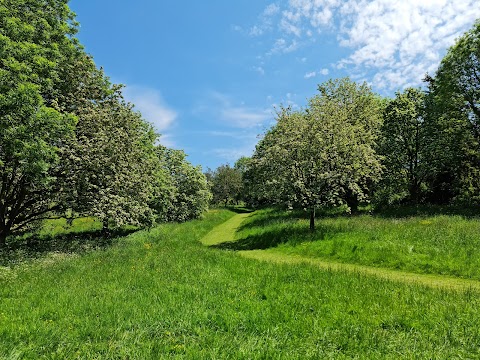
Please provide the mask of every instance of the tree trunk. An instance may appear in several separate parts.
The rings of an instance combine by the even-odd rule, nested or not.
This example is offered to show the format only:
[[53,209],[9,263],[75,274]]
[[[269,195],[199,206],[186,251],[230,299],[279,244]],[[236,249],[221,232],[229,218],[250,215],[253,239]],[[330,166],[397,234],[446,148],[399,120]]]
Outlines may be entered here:
[[349,207],[352,214],[354,214],[358,212],[358,209],[359,203],[357,195],[352,192],[351,190],[347,190],[346,197],[345,199],[348,207]]
[[313,207],[310,212],[310,230],[313,231],[315,230],[315,207]]
[[5,247],[6,245],[6,239],[8,235],[7,231],[1,230],[0,231],[0,249]]
[[102,224],[102,234],[105,236],[109,236],[109,235],[108,218],[104,218],[106,219],[103,219]]

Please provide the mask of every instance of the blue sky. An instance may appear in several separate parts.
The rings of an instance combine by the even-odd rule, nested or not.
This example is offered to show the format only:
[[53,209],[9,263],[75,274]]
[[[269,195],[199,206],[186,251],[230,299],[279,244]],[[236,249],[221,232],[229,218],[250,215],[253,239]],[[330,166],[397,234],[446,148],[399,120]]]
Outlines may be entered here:
[[214,169],[221,164],[232,163],[242,155],[251,155],[259,135],[274,123],[274,107],[282,104],[300,108],[316,93],[317,85],[331,78],[348,76],[357,81],[367,81],[376,92],[389,96],[408,86],[419,86],[426,72],[432,74],[449,46],[480,17],[480,5],[477,0],[344,0],[284,0],[275,2],[259,0],[179,0],[175,1],[153,0],[72,0],[69,4],[81,25],[78,38],[113,82],[126,84],[124,95],[162,135],[161,142],[167,146],[185,150],[193,164]]

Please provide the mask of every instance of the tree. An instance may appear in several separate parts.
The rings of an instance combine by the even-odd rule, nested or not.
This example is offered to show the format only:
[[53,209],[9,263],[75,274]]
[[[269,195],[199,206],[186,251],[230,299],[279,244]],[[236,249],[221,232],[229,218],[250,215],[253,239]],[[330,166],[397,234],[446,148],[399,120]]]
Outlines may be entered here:
[[139,226],[147,226],[153,224],[154,216],[149,204],[153,194],[157,163],[154,148],[154,142],[157,138],[152,127],[143,120],[140,114],[134,111],[132,105],[125,102],[118,87],[111,95],[96,103],[82,109],[76,131],[76,140],[71,147],[70,157],[65,159],[65,165],[69,172],[68,179],[73,190],[73,194],[67,206],[79,215],[88,215],[96,217],[104,223],[104,229],[107,230],[109,223],[116,227],[128,224]]
[[402,93],[398,92],[393,100],[389,102],[384,112],[378,153],[383,156],[382,163],[384,167],[382,179],[377,188],[376,196],[380,202],[389,203],[406,200],[415,203],[419,202],[422,188],[428,171],[427,162],[424,157],[426,144],[424,123],[425,93],[418,89],[407,88]]
[[238,200],[240,196],[242,188],[242,175],[240,171],[227,165],[222,165],[217,168],[214,173],[212,185],[213,201],[216,203],[224,202],[224,206],[227,206],[229,202],[234,200]]
[[468,200],[480,200],[480,29],[480,20],[477,20],[473,27],[457,40],[456,44],[452,46],[442,60],[434,77],[426,76],[429,87],[427,102],[428,116],[426,120],[427,127],[429,160],[432,165],[430,175],[431,199],[442,199],[446,202],[454,198]]
[[158,178],[157,185],[156,196],[152,205],[156,213],[158,221],[171,221],[182,222],[200,217],[207,210],[212,196],[205,176],[199,166],[195,167],[186,160],[186,154],[181,150],[169,149],[160,145],[156,147],[157,160],[159,161],[162,172]]
[[318,87],[320,94],[309,100],[309,108],[304,111],[293,111],[288,108],[282,108],[278,113],[276,125],[268,131],[257,146],[253,161],[266,192],[265,196],[292,207],[298,207],[310,211],[310,229],[315,230],[315,208],[322,205],[341,203],[345,201],[345,195],[349,193],[363,201],[367,196],[369,183],[378,179],[381,169],[379,158],[373,149],[381,120],[381,107],[377,97],[366,84],[359,85],[345,78],[325,82]]
[[43,106],[41,98],[35,85],[28,84],[20,84],[15,88],[0,95],[0,112],[2,113],[0,129],[0,246],[5,245],[6,238],[11,234],[18,232],[47,217],[52,212],[61,210],[61,191],[58,187],[57,178],[60,156],[64,148],[62,142],[73,135],[75,120],[73,116],[63,115],[53,109]]
[[249,182],[247,177],[247,173],[250,168],[251,159],[250,157],[242,156],[236,161],[234,165],[234,169],[240,174],[241,184],[238,192],[236,196],[237,202],[240,201],[248,202],[251,196],[248,192],[249,192]]
[[61,81],[62,75],[59,64],[66,52],[77,47],[72,37],[76,30],[72,14],[64,1],[32,1],[9,0],[0,2],[0,180],[0,246],[4,245],[8,235],[24,230],[56,211],[61,210],[65,191],[59,178],[62,174],[62,165],[61,158],[72,138],[76,120],[75,116],[60,111],[57,100],[53,96],[53,85]]

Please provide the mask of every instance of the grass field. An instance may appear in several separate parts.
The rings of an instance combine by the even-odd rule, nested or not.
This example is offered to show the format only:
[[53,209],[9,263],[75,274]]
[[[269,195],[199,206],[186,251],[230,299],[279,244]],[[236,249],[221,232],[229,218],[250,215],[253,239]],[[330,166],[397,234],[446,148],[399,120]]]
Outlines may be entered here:
[[475,279],[480,279],[480,218],[469,212],[462,215],[452,214],[446,215],[436,214],[432,211],[414,215],[404,211],[392,212],[374,215],[368,214],[349,216],[326,216],[317,218],[315,233],[310,233],[307,216],[302,212],[291,212],[272,209],[265,209],[257,212],[244,223],[237,234],[237,242],[223,245],[231,249],[245,250],[273,248],[278,252],[351,263],[381,267],[421,273],[443,274]]
[[[271,264],[243,258],[234,252],[204,246],[199,241],[216,226],[231,218],[235,214],[227,210],[214,210],[205,219],[182,224],[163,225],[148,232],[142,231],[110,241],[99,249],[74,247],[66,251],[44,251],[24,262],[8,264],[0,269],[0,358],[11,359],[154,359],[169,358],[210,359],[293,359],[344,358],[376,359],[421,358],[443,359],[480,357],[479,294],[472,290],[457,292],[401,284],[357,274],[321,270],[309,265]],[[248,218],[252,232],[252,221],[266,221],[265,214]],[[280,223],[289,220],[279,213],[271,213]]]

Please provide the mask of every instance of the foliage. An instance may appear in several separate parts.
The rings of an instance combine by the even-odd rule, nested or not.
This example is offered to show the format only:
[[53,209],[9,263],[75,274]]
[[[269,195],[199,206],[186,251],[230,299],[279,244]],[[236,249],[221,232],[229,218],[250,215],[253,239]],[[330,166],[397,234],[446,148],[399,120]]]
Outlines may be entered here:
[[259,177],[257,182],[268,198],[292,207],[307,209],[311,211],[311,223],[309,227],[314,228],[314,211],[317,206],[340,203],[352,198],[352,206],[367,198],[370,184],[378,179],[381,171],[379,158],[375,152],[374,147],[381,119],[381,105],[377,97],[366,84],[359,85],[345,78],[336,80],[331,80],[319,86],[320,94],[310,99],[308,109],[304,111],[294,111],[282,108],[278,113],[277,124],[267,132],[257,147],[253,158],[255,170]]
[[480,65],[480,21],[476,21],[474,27],[457,40],[456,44],[450,48],[441,63],[434,77],[426,77],[429,83],[428,110],[427,122],[429,138],[429,157],[432,164],[430,184],[432,189],[431,198],[443,198],[448,201],[455,197],[460,200],[476,201],[480,199]]
[[225,207],[231,202],[235,200],[237,201],[241,199],[242,187],[242,173],[238,168],[234,167],[232,168],[228,164],[220,166],[212,173],[211,186],[213,197],[213,203],[223,203]]
[[420,89],[408,88],[402,92],[398,92],[395,98],[389,102],[384,112],[378,149],[379,154],[382,155],[382,164],[384,168],[382,179],[377,187],[376,196],[378,202],[389,204],[404,201],[418,203],[421,199],[425,179],[428,172],[428,163],[425,158],[426,137],[424,123],[425,95]]
[[155,180],[157,161],[153,146],[156,136],[151,126],[142,119],[140,114],[133,111],[132,106],[124,101],[119,88],[101,101],[82,109],[76,132],[76,141],[72,146],[70,156],[65,162],[69,170],[68,177],[75,193],[70,200],[69,206],[77,214],[94,216],[106,224],[108,221],[116,227],[128,224],[139,226],[151,225],[154,219],[152,211],[149,206],[149,202],[153,195],[153,184]]
[[199,166],[195,167],[186,160],[186,154],[180,150],[169,149],[160,145],[156,147],[157,160],[160,162],[160,174],[157,179],[156,195],[153,200],[152,206],[156,212],[157,219],[160,221],[171,221],[182,222],[200,217],[207,209],[212,196],[205,176],[202,172]]
[[70,114],[59,112],[58,101],[54,97],[53,85],[62,79],[59,63],[76,44],[71,37],[76,30],[72,22],[73,16],[64,1],[28,1],[9,0],[0,2],[0,180],[0,246],[4,245],[7,236],[22,230],[55,211],[61,210],[66,190],[61,179],[63,174],[61,157],[73,135],[75,117]]

